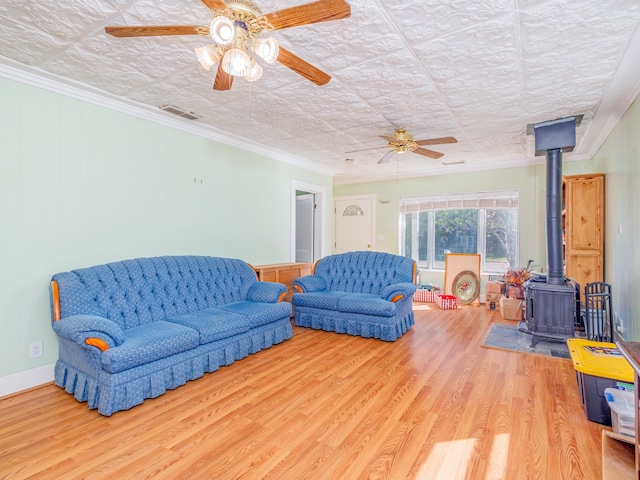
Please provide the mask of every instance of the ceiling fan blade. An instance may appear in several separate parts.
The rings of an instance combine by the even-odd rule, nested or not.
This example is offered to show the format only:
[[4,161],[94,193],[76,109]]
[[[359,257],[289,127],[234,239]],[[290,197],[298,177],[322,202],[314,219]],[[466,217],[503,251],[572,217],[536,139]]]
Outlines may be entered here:
[[226,9],[227,7],[225,3],[221,0],[202,0],[202,4],[203,3],[208,7],[215,10],[222,9]]
[[231,89],[234,77],[223,70],[220,62],[218,67],[216,76],[214,81],[213,90],[223,91]]
[[397,140],[395,137],[385,136],[379,136],[379,137],[384,139],[389,142],[393,142]]
[[187,25],[166,25],[162,26],[134,26],[130,27],[122,26],[108,26],[104,28],[106,33],[116,37],[130,37],[153,36],[184,35],[205,35],[209,33],[208,27]]
[[321,86],[329,82],[331,78],[330,76],[280,46],[277,61],[314,83]]
[[381,147],[376,147],[364,149],[362,149],[350,151],[345,152],[345,154],[352,153],[367,151],[373,150],[377,150],[385,148],[389,148],[388,146],[385,146]]
[[320,0],[314,2],[274,12],[264,15],[264,18],[277,30],[292,27],[351,17],[351,7],[343,0]]
[[396,153],[395,148],[384,155],[378,162],[378,164],[383,164],[388,162],[391,158],[394,153]]
[[419,147],[417,149],[413,150],[413,154],[414,153],[432,158],[432,159],[436,159],[441,158],[444,154],[442,153],[427,149]]
[[457,143],[457,140],[453,137],[441,137],[439,138],[435,138],[423,140],[417,140],[416,142],[417,144],[422,146],[427,145],[446,144],[453,143]]

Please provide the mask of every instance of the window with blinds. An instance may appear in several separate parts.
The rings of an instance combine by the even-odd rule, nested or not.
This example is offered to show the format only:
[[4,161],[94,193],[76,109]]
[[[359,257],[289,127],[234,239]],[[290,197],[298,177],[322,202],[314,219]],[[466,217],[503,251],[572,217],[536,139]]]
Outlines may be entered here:
[[519,192],[515,190],[506,191],[443,195],[427,195],[411,197],[401,197],[400,202],[400,254],[415,259],[421,268],[436,269],[444,269],[446,253],[481,253],[483,272],[494,273],[501,273],[518,266],[518,208]]

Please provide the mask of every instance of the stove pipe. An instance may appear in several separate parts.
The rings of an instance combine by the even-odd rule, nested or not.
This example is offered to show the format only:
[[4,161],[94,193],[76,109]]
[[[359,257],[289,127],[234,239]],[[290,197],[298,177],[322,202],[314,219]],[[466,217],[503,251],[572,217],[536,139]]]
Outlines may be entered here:
[[550,149],[546,151],[547,165],[547,169],[546,182],[547,186],[546,199],[546,222],[547,236],[546,240],[547,246],[548,268],[547,283],[554,285],[565,285],[564,275],[562,241],[562,198],[561,194],[562,184],[562,154],[560,148],[556,149]]
[[546,232],[548,269],[547,284],[554,285],[565,285],[562,242],[562,152],[571,152],[576,144],[576,117],[567,118],[545,122],[534,125],[536,155],[546,154],[547,162],[546,183]]

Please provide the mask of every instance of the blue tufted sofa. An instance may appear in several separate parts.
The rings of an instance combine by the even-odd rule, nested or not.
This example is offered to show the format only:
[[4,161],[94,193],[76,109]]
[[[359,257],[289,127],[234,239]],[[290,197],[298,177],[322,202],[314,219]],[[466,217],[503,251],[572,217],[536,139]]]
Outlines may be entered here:
[[281,283],[259,282],[252,267],[243,260],[200,256],[167,256],[163,257],[133,259],[55,274],[50,285],[53,329],[59,338],[59,358],[55,367],[55,383],[101,414],[108,416],[117,411],[128,409],[143,402],[147,398],[154,398],[187,382],[292,337],[291,304],[280,301],[286,296],[286,287]]
[[301,277],[293,282],[295,289],[300,293],[294,293],[292,299],[295,314],[294,323],[299,326],[375,338],[393,342],[410,329],[414,322],[414,314],[412,308],[413,295],[417,289],[415,285],[416,263],[412,259],[382,252],[360,251],[327,256],[317,261],[312,275]]

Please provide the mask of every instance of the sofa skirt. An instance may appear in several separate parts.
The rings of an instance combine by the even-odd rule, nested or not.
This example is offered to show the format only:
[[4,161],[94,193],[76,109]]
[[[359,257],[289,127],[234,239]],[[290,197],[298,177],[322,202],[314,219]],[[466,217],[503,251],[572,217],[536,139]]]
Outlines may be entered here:
[[393,317],[383,317],[321,309],[312,307],[296,306],[294,324],[298,326],[370,338],[374,338],[386,341],[395,341],[412,327],[414,323],[414,313],[410,308]]
[[[55,384],[63,388],[81,402],[87,402],[89,408],[98,410],[101,415],[109,416],[117,411],[129,409],[141,403],[148,398],[155,398],[192,380],[231,364],[249,355],[270,347],[292,337],[293,335],[290,319],[287,317],[232,337],[200,346],[195,349],[174,355],[115,374],[110,374],[102,370],[97,361],[100,355],[92,349],[88,350],[72,342],[60,338],[60,357],[55,366]],[[87,361],[89,357],[93,357],[94,361]]]

